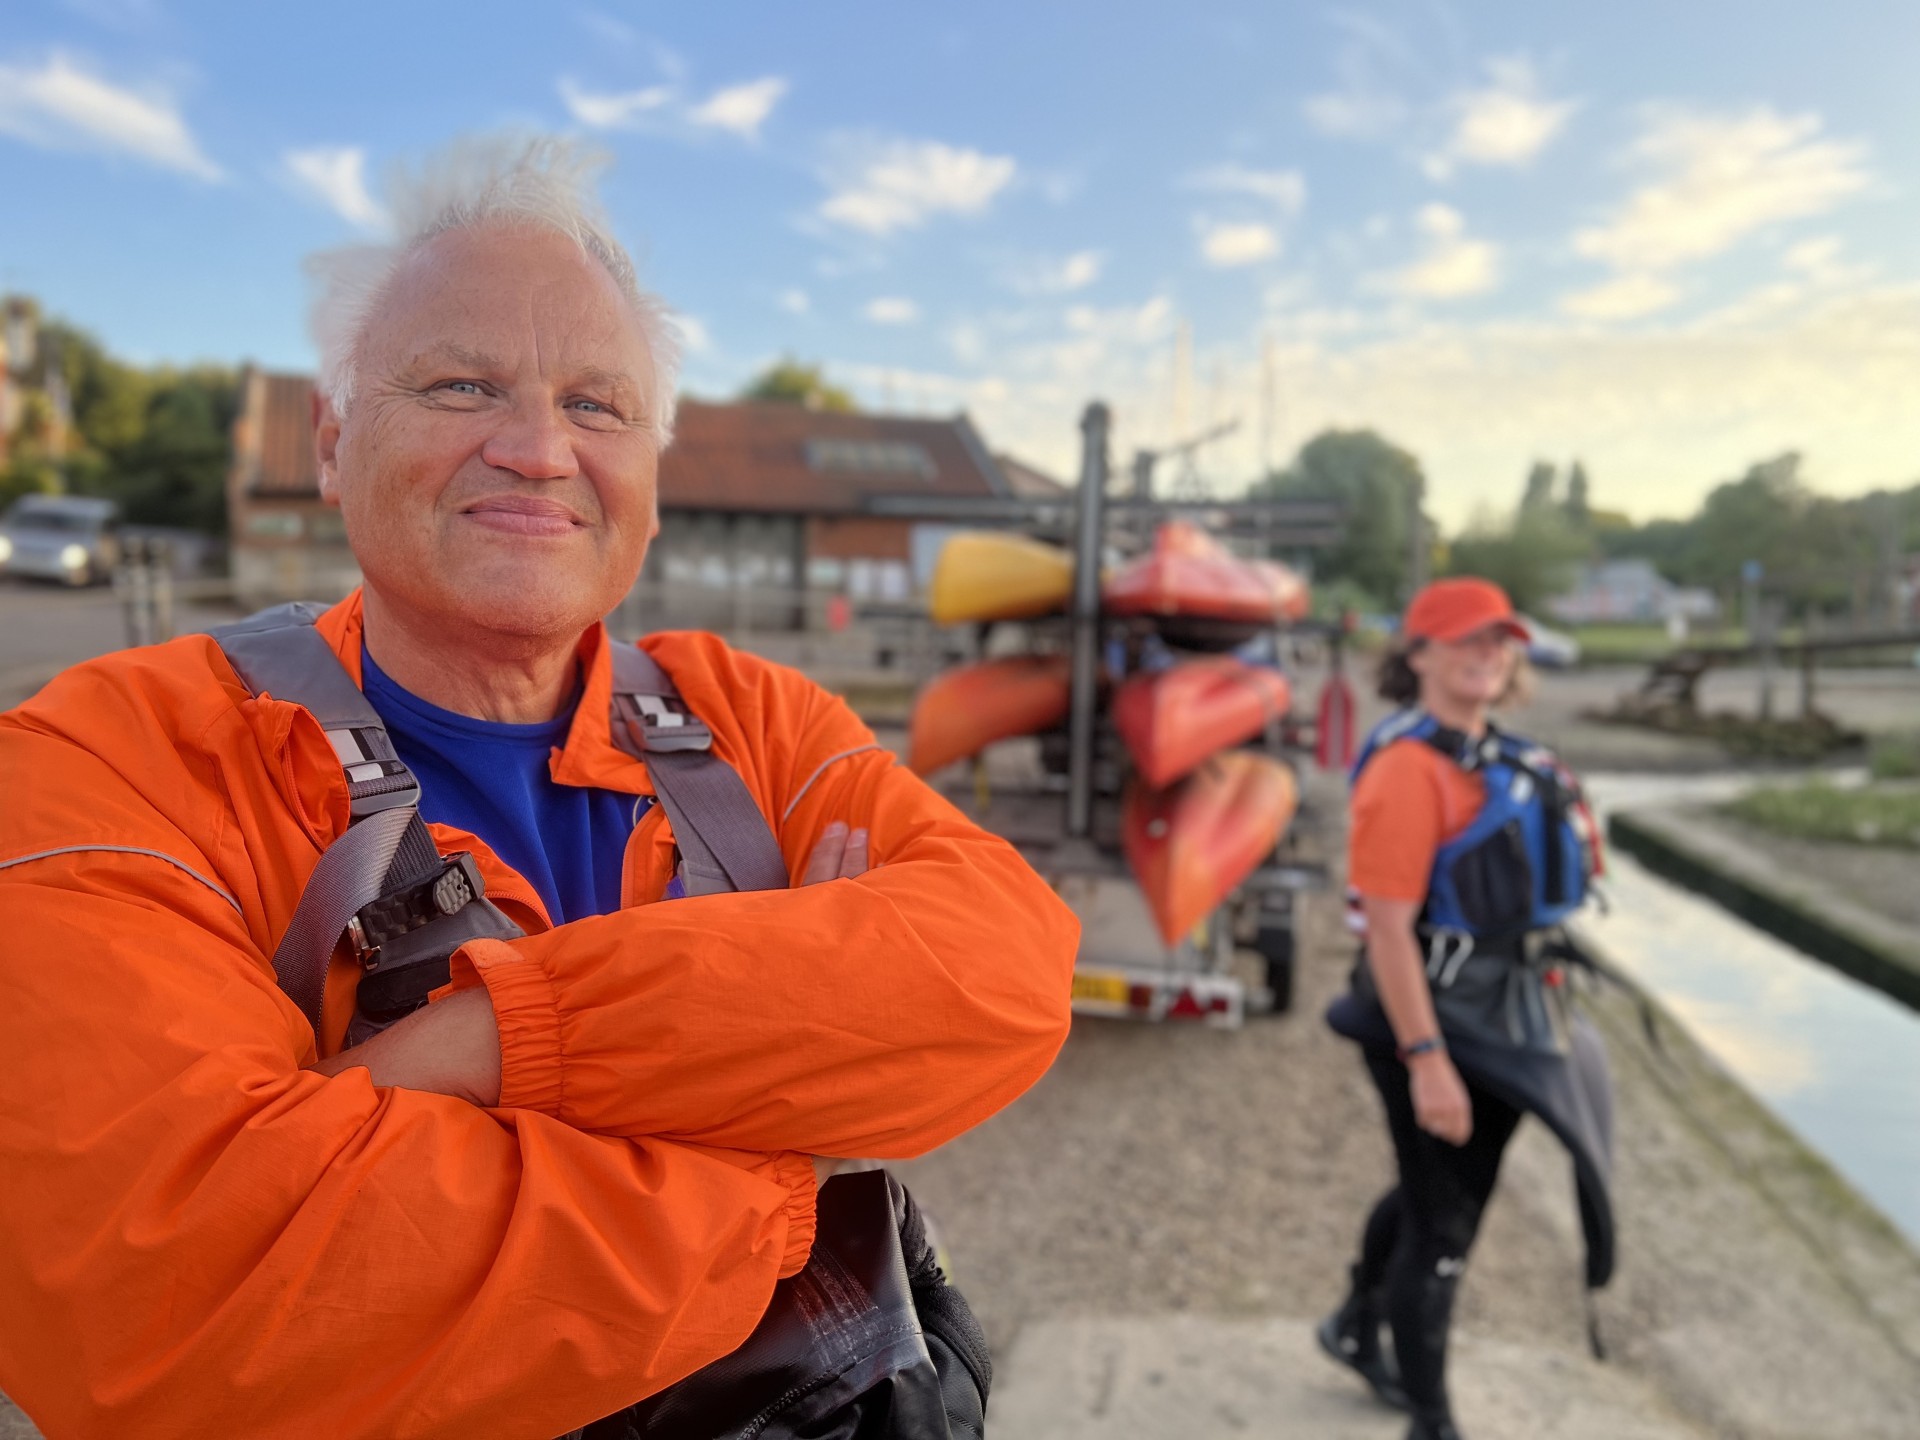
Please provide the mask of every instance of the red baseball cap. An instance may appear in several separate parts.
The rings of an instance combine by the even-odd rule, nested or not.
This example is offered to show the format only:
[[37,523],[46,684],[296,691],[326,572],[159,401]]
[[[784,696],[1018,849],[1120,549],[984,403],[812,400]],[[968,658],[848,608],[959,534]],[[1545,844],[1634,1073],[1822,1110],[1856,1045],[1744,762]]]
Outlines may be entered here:
[[1500,586],[1478,577],[1457,577],[1436,581],[1422,588],[1409,603],[1403,621],[1403,632],[1410,638],[1455,642],[1489,626],[1497,626],[1510,637],[1525,641],[1532,639],[1528,627],[1515,613],[1508,595]]

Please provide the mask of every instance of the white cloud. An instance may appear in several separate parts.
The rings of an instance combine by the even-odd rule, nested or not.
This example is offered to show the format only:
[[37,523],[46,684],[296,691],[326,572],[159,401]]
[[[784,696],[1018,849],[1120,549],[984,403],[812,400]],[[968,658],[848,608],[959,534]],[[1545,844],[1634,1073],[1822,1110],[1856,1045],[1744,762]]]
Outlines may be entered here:
[[1492,166],[1524,166],[1533,160],[1558,134],[1576,107],[1573,102],[1545,99],[1530,61],[1521,56],[1489,61],[1489,81],[1484,87],[1459,93],[1448,104],[1453,116],[1452,132],[1443,147],[1424,163],[1431,177],[1443,180],[1459,163]]
[[1210,265],[1221,268],[1244,266],[1278,255],[1280,248],[1279,239],[1272,228],[1262,223],[1209,223],[1202,221],[1200,227],[1200,246],[1202,255]]
[[1014,159],[932,141],[848,141],[829,172],[830,196],[819,206],[819,214],[830,222],[881,237],[920,225],[938,214],[980,214],[1015,176],[1017,169]]
[[1670,307],[1680,296],[1679,288],[1664,279],[1643,273],[1627,273],[1586,290],[1564,296],[1558,304],[1561,311],[1577,318],[1593,320],[1622,320],[1642,317]]
[[683,313],[675,313],[672,317],[672,324],[679,333],[686,352],[690,354],[703,354],[711,351],[713,344],[710,331],[705,323],[695,316]]
[[884,325],[899,325],[911,323],[919,318],[919,307],[910,299],[895,296],[874,298],[864,307],[863,314],[871,322]]
[[1322,134],[1341,139],[1369,140],[1382,138],[1399,128],[1411,109],[1402,92],[1412,63],[1405,38],[1386,25],[1353,12],[1335,14],[1333,22],[1348,33],[1336,57],[1337,89],[1306,98],[1301,108],[1310,125]]
[[724,129],[748,139],[756,139],[760,128],[788,88],[788,81],[779,77],[767,77],[721,89],[689,112],[688,119],[695,125]]
[[1002,273],[1003,283],[1017,293],[1029,296],[1045,296],[1067,294],[1085,288],[1098,280],[1104,266],[1105,253],[1095,250],[1083,250],[1060,257],[1029,257],[1006,264]]
[[289,175],[305,190],[351,224],[367,230],[378,230],[384,227],[388,218],[384,208],[375,201],[367,189],[365,175],[366,152],[360,147],[322,146],[284,152],[283,162]]
[[700,130],[723,130],[750,141],[758,138],[759,131],[788,88],[787,80],[772,76],[721,88],[696,105],[685,100],[682,87],[682,62],[668,52],[655,58],[668,79],[639,89],[611,92],[593,91],[564,75],[558,82],[559,95],[574,120],[590,128],[665,131],[686,136]]
[[560,94],[570,113],[578,123],[595,128],[630,128],[646,117],[659,113],[675,100],[675,92],[671,86],[657,85],[637,90],[614,93],[599,93],[588,91],[568,77],[562,77],[558,83]]
[[1374,286],[1409,298],[1428,299],[1457,299],[1487,292],[1497,285],[1499,277],[1499,250],[1493,243],[1469,237],[1463,217],[1450,207],[1432,203],[1418,211],[1415,224],[1427,237],[1426,251],[1418,260],[1399,270],[1375,278]]
[[209,181],[222,179],[222,170],[203,153],[172,98],[158,90],[138,91],[113,85],[57,52],[40,67],[0,65],[0,132],[43,148],[88,150],[130,156],[144,162]]
[[1576,252],[1626,271],[1656,271],[1721,254],[1752,234],[1774,224],[1824,213],[1870,183],[1863,145],[1821,138],[1822,120],[1814,114],[1784,115],[1762,106],[1741,114],[1713,114],[1673,109],[1650,110],[1628,155],[1629,162],[1653,176],[1606,221],[1576,234]]
[[791,288],[782,292],[778,301],[780,308],[791,314],[802,315],[809,312],[811,305],[810,298],[806,291],[796,288]]
[[1248,195],[1269,202],[1284,219],[1296,215],[1305,203],[1307,183],[1299,172],[1291,170],[1261,170],[1230,163],[1200,171],[1188,182],[1197,188]]

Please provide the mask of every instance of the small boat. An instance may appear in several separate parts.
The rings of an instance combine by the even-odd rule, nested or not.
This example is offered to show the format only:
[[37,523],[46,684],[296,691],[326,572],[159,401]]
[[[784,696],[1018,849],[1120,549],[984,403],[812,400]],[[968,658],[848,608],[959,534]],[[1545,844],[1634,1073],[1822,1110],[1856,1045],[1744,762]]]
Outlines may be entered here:
[[1232,656],[1210,656],[1185,662],[1163,671],[1133,676],[1117,689],[1112,706],[1114,722],[1143,780],[1156,789],[1172,783],[1213,755],[1258,735],[1271,721],[1285,715],[1291,701],[1288,679],[1272,668],[1252,665]]
[[917,698],[910,724],[909,765],[917,774],[928,774],[958,760],[974,755],[994,742],[1049,729],[1065,718],[1069,707],[1070,660],[1064,655],[1021,655],[978,662],[944,672],[925,684]]
[[1269,625],[1304,616],[1308,598],[1305,584],[1296,573],[1271,561],[1244,561],[1233,556],[1217,541],[1188,521],[1169,521],[1159,528],[1151,551],[1120,568],[1105,582],[1103,607],[1111,614],[1193,619],[1243,625]]
[[1229,751],[1170,788],[1158,790],[1136,783],[1123,802],[1122,841],[1127,860],[1165,943],[1171,948],[1187,935],[1271,854],[1292,819],[1298,804],[1298,785],[1291,768],[1275,758],[1252,751]]
[[1001,532],[968,532],[953,536],[942,548],[929,586],[929,608],[934,622],[943,625],[1034,617],[1063,610],[1072,591],[1073,559],[1068,550],[1017,534]]

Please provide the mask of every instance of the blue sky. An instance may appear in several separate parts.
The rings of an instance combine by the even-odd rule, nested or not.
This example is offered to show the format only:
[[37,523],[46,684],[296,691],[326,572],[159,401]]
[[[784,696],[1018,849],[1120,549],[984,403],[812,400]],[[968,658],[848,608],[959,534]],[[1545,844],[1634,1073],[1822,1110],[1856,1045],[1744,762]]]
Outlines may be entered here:
[[1643,516],[1681,512],[1752,459],[1801,448],[1815,483],[1840,493],[1920,479],[1919,6],[1856,3],[1522,4],[980,3],[947,11],[895,4],[193,5],[171,0],[6,0],[0,24],[0,289],[28,291],[131,357],[310,367],[300,257],[378,227],[381,176],[462,131],[522,126],[588,135],[613,155],[605,192],[618,228],[689,330],[688,391],[721,396],[782,351],[819,360],[874,407],[973,414],[994,444],[1071,474],[1080,406],[1097,394],[1115,406],[1122,450],[1235,416],[1241,431],[1207,453],[1207,479],[1229,489],[1327,424],[1373,424],[1421,456],[1443,521],[1510,504],[1533,457],[1585,459],[1601,502]]

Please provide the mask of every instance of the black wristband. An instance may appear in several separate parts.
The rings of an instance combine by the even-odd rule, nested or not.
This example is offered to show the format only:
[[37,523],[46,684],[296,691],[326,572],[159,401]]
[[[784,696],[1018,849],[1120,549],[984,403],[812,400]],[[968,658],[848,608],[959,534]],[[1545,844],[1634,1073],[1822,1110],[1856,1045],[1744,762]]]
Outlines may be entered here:
[[1430,1036],[1397,1048],[1396,1056],[1402,1063],[1421,1055],[1445,1050],[1444,1040],[1436,1036]]

